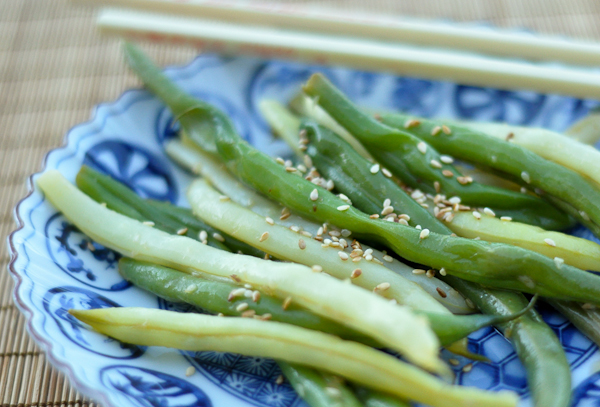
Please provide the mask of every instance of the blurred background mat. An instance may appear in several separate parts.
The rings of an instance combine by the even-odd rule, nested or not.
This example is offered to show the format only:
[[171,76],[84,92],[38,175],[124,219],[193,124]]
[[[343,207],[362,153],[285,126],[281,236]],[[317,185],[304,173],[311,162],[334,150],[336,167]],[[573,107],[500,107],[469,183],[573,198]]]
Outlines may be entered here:
[[[5,238],[15,227],[11,209],[26,193],[26,179],[30,174],[39,170],[46,152],[61,145],[68,128],[89,119],[93,107],[98,103],[115,100],[126,88],[137,86],[138,82],[123,64],[118,39],[99,37],[95,25],[95,10],[71,4],[68,0],[0,0],[0,237]],[[304,4],[348,11],[366,11],[379,14],[410,16],[459,21],[477,21],[501,27],[525,29],[542,33],[564,35],[576,38],[600,41],[600,2],[596,0],[396,0],[289,0],[285,3]],[[96,404],[72,389],[66,379],[52,367],[25,331],[24,320],[12,301],[12,279],[5,270],[9,260],[8,248],[3,243],[0,248],[0,407],[59,406],[91,406]],[[193,58],[197,50],[154,45],[145,48],[160,64],[182,64]]]

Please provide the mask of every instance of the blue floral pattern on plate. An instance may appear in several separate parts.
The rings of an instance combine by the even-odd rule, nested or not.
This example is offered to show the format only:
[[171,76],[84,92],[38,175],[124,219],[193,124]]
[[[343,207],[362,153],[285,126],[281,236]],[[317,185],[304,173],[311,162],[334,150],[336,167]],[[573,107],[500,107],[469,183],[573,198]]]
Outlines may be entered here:
[[[181,312],[202,312],[187,305],[169,303],[126,283],[116,271],[117,254],[91,241],[54,210],[33,185],[34,174],[29,194],[18,206],[15,213],[19,228],[8,239],[12,255],[10,269],[16,281],[15,299],[26,317],[29,330],[53,363],[65,371],[79,389],[107,406],[131,407],[148,406],[259,406],[288,407],[304,405],[287,382],[277,383],[280,371],[272,360],[213,352],[169,352],[121,345],[89,330],[65,313],[68,308],[92,308],[110,306],[156,307]],[[525,92],[511,92],[338,68],[326,68],[295,63],[204,55],[187,66],[167,69],[166,73],[188,91],[218,105],[232,116],[240,133],[255,146],[272,155],[290,155],[284,142],[271,136],[265,123],[258,114],[258,102],[265,97],[286,101],[296,93],[299,86],[312,72],[323,71],[360,105],[385,109],[401,109],[414,114],[436,117],[459,117],[481,120],[497,119],[525,125],[541,126],[560,131],[597,106],[599,102]],[[155,98],[144,90],[130,90],[114,103],[99,105],[91,121],[73,128],[68,134],[66,146],[50,152],[46,158],[45,169],[58,169],[72,181],[82,164],[90,165],[122,181],[141,195],[185,205],[184,194],[191,177],[169,161],[162,149],[161,142],[176,135],[177,128],[169,111]],[[494,390],[511,389],[521,394],[526,406],[528,394],[524,371],[509,343],[492,327],[470,335],[471,350],[487,355],[491,363],[475,363],[466,374],[462,369],[469,361],[462,358],[456,368],[457,382]],[[573,370],[575,407],[600,405],[599,376],[590,371],[600,356],[595,345],[551,309],[543,309],[543,316],[561,338]],[[191,364],[199,372],[189,378],[184,373]],[[576,234],[588,237],[585,230],[577,229]]]

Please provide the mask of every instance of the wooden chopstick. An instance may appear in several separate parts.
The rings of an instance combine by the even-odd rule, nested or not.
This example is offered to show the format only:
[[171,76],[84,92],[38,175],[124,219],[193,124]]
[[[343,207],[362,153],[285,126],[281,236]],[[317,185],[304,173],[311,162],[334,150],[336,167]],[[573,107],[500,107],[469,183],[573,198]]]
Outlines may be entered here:
[[600,99],[600,74],[585,69],[567,68],[517,62],[453,52],[428,50],[395,44],[359,39],[329,36],[210,21],[125,10],[106,9],[101,11],[97,23],[103,33],[115,34],[128,38],[192,45],[206,51],[212,51],[232,55],[241,54],[272,58],[299,60],[312,63],[346,65],[361,69],[392,72],[397,74],[435,80],[449,80],[463,84],[504,89],[529,89],[544,93],[555,93],[584,98]]
[[563,38],[526,34],[513,31],[468,26],[464,24],[453,24],[375,15],[342,13],[338,10],[315,9],[304,6],[276,3],[246,2],[220,0],[76,0],[81,3],[105,4],[122,8],[131,8],[163,14],[177,14],[182,16],[216,20],[240,24],[289,29],[301,31],[422,45],[470,51],[492,55],[520,58],[543,61],[558,61],[575,65],[600,66],[600,44],[589,42],[568,40]]

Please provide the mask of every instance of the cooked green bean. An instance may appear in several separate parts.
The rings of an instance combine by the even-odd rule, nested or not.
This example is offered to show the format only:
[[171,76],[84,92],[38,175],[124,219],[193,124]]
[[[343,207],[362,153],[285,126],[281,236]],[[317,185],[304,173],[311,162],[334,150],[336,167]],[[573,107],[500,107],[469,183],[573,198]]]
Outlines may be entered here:
[[600,141],[600,113],[596,110],[589,113],[589,114],[572,125],[564,132],[564,134],[582,143],[590,145],[594,145]]
[[231,279],[240,284],[248,284],[288,302],[294,301],[316,314],[327,317],[354,329],[403,354],[407,359],[424,368],[447,375],[450,369],[438,358],[439,341],[425,319],[414,314],[406,307],[399,307],[380,297],[355,286],[349,285],[300,265],[262,260],[250,256],[233,254],[216,249],[184,236],[171,235],[115,212],[95,202],[69,182],[57,170],[48,170],[36,179],[37,186],[42,190],[48,200],[85,234],[95,241],[128,257],[172,267],[190,273],[206,273],[216,279]]
[[[464,204],[479,207],[489,207],[502,216],[509,216],[518,221],[542,227],[546,229],[559,229],[570,225],[569,218],[544,200],[530,195],[479,184],[461,175],[451,162],[437,152],[434,144],[429,145],[413,133],[422,127],[417,120],[402,123],[406,128],[391,127],[364,113],[356,107],[322,75],[314,74],[304,87],[304,91],[317,99],[320,106],[349,131],[364,145],[377,161],[410,186],[431,194],[442,193],[449,197],[459,196]],[[444,134],[445,127],[440,126],[438,132]],[[432,136],[434,139],[442,137]]]
[[[561,264],[540,254],[511,245],[440,235],[425,229],[421,230],[397,223],[371,219],[335,195],[303,178],[299,170],[282,166],[248,144],[233,129],[233,124],[220,125],[227,117],[216,108],[200,101],[194,100],[193,105],[187,106],[195,112],[193,117],[203,122],[194,124],[194,119],[181,122],[187,132],[193,132],[185,126],[204,128],[216,123],[206,143],[212,142],[228,169],[247,184],[289,208],[319,222],[326,222],[354,232],[356,236],[376,241],[388,246],[401,256],[413,262],[427,265],[465,279],[495,287],[526,292],[556,298],[600,304],[600,277],[568,265]],[[160,87],[166,79],[160,70],[140,51],[130,46],[126,49],[130,63],[145,82],[152,82],[152,88]],[[173,87],[169,85],[168,90],[162,89],[159,96],[169,93],[166,103],[175,98],[179,104],[184,97],[178,98]],[[312,201],[313,190],[317,192],[318,198]],[[216,122],[209,118],[219,117]],[[178,93],[185,93],[176,87]]]
[[512,392],[489,392],[470,387],[450,385],[427,373],[392,356],[355,342],[345,341],[334,336],[282,323],[244,318],[222,318],[200,314],[180,313],[144,308],[105,308],[90,310],[70,310],[71,314],[99,332],[124,342],[147,346],[163,346],[194,351],[235,352],[250,356],[269,357],[288,362],[301,364],[333,373],[370,388],[436,407],[476,406],[481,407],[508,407],[517,405],[518,397]]
[[[532,309],[526,315],[507,323],[499,325],[505,336],[510,340],[527,372],[528,384],[536,407],[566,407],[570,405],[571,385],[571,375],[568,361],[560,342],[550,327],[546,324],[538,313]],[[523,295],[503,291],[484,289],[468,282],[452,277],[447,277],[449,282],[474,302],[483,312],[501,314],[512,313],[522,308],[527,302]]]
[[[561,200],[576,209],[570,213],[582,223],[597,233],[600,228],[600,190],[596,184],[570,169],[549,160],[512,142],[496,138],[483,133],[459,126],[452,126],[450,133],[432,136],[432,129],[440,125],[439,121],[422,119],[419,125],[407,130],[442,152],[456,158],[499,171],[519,181],[529,187],[539,189],[549,195]],[[392,126],[401,126],[404,115],[382,115],[382,120]],[[559,146],[558,152],[562,151]],[[589,150],[593,148],[586,146]]]
[[584,304],[573,302],[550,300],[546,301],[562,314],[578,329],[583,333],[598,346],[600,346],[600,311],[595,307],[589,305],[591,304]]
[[[236,180],[226,169],[211,156],[201,151],[195,146],[191,146],[176,140],[171,140],[166,146],[169,155],[175,160],[191,171],[195,171],[207,180],[221,192],[237,203],[264,217],[272,218],[275,223],[289,227],[297,227],[315,236],[320,228],[324,225],[310,221],[294,214],[280,216],[283,208],[277,203],[264,197]],[[469,314],[474,312],[473,308],[469,307],[462,296],[455,290],[447,284],[435,277],[425,278],[412,272],[413,268],[394,260],[392,263],[384,262],[383,266],[399,274],[406,279],[418,284],[427,292],[455,314]],[[385,255],[378,250],[363,244],[363,250],[373,250],[373,257],[380,259]],[[439,294],[439,289],[446,293],[446,297],[442,298]]]
[[358,398],[363,402],[364,407],[411,407],[408,403],[396,397],[383,393],[377,392],[361,387],[355,387],[355,393]]
[[297,393],[312,407],[363,407],[363,405],[356,397],[350,389],[336,376],[326,373],[322,373],[313,369],[297,364],[291,364],[284,362],[278,362],[283,373]]

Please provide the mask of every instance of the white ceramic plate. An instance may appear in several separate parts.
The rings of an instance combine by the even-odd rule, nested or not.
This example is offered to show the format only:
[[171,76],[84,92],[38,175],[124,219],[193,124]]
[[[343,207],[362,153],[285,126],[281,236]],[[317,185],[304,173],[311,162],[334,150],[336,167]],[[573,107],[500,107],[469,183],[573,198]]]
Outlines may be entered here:
[[[20,202],[15,211],[18,228],[9,238],[12,259],[9,267],[16,282],[15,301],[26,317],[29,331],[54,364],[65,372],[78,389],[108,407],[239,406],[262,406],[287,407],[303,405],[289,384],[274,382],[280,373],[274,362],[266,359],[210,352],[179,352],[175,350],[126,346],[88,330],[66,313],[66,309],[120,306],[143,306],[188,311],[188,307],[164,301],[124,282],[116,271],[116,254],[97,245],[95,252],[89,252],[87,239],[50,205],[36,187],[34,174],[30,180],[30,194]],[[321,68],[298,64],[243,58],[230,59],[214,56],[201,56],[187,66],[167,69],[167,74],[185,89],[225,110],[233,119],[243,137],[262,150],[274,155],[288,155],[289,151],[282,141],[272,138],[257,109],[258,100],[267,97],[287,101],[312,72],[321,71],[360,105],[404,110],[419,115],[504,121],[561,130],[599,104],[565,97],[477,88],[338,68]],[[165,157],[160,143],[175,135],[170,113],[158,100],[144,90],[128,90],[115,102],[98,106],[91,121],[77,126],[67,134],[65,146],[48,153],[43,171],[57,169],[72,181],[83,162],[107,173],[130,186],[141,195],[185,205],[184,196],[190,177]],[[462,372],[466,359],[456,369],[458,383],[494,390],[511,389],[521,394],[527,406],[528,391],[524,371],[511,346],[494,328],[487,328],[470,336],[472,350],[486,355],[492,363],[476,363],[469,373]],[[600,406],[600,374],[594,374],[593,366],[599,358],[596,346],[560,316],[548,309],[540,310],[559,336],[574,371],[574,407]],[[198,370],[194,376],[186,377],[185,372],[190,363]],[[592,235],[583,228],[574,232],[589,239]]]

